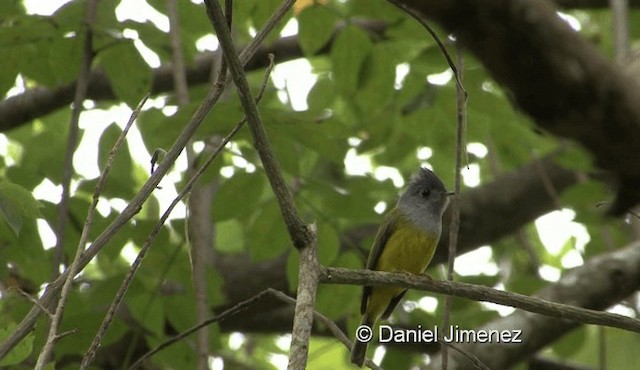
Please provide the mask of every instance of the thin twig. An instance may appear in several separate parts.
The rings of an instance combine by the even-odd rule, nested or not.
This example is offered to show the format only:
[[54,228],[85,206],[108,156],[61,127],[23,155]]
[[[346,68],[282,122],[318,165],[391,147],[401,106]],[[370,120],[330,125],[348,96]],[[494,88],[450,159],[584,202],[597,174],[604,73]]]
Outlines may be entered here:
[[533,152],[533,162],[539,175],[544,188],[549,196],[553,201],[557,209],[562,209],[562,204],[558,191],[557,191],[541,163],[540,158]]
[[[466,129],[466,121],[467,117],[466,104],[467,95],[462,86],[464,63],[464,59],[463,50],[458,46],[457,74],[456,79],[458,81],[457,94],[457,124],[455,164],[455,197],[452,202],[451,223],[449,229],[449,243],[447,267],[447,280],[452,281],[454,272],[454,263],[457,252],[458,233],[460,225],[460,205],[459,199],[461,191],[461,179],[462,159],[463,151],[467,151],[464,147],[464,136]],[[445,296],[445,302],[443,324],[443,328],[449,328],[450,315],[452,304],[452,296]],[[448,365],[448,346],[442,346],[442,369],[446,370]]]
[[120,150],[131,127],[139,115],[150,94],[146,94],[131,115],[129,120],[110,151],[104,168],[99,178],[94,191],[91,205],[88,210],[88,212],[78,245],[75,259],[69,268],[69,272],[64,283],[56,311],[54,315],[54,320],[59,314],[61,318],[66,298],[69,294],[73,279],[78,271],[78,266],[92,227],[96,208],[99,201],[99,197],[105,185],[116,155]]
[[183,106],[189,103],[189,95],[186,74],[186,68],[182,51],[179,27],[179,19],[176,4],[176,0],[166,0],[167,15],[168,15],[170,27],[169,30],[169,35],[172,52],[172,68],[174,87],[179,106]]
[[477,369],[482,370],[492,370],[488,366],[481,361],[478,357],[473,354],[469,352],[464,350],[458,346],[450,342],[445,340],[443,336],[439,336],[439,340],[442,345],[442,348],[450,348],[454,350],[462,355],[470,361],[473,366]]
[[620,63],[624,61],[629,52],[629,0],[609,0],[610,7],[613,20],[612,25],[613,29],[612,32],[613,41],[615,52],[616,61]]
[[432,37],[442,52],[448,64],[454,75],[458,89],[462,91],[466,101],[467,93],[463,86],[462,81],[459,77],[461,76],[456,65],[447,50],[445,46],[430,25],[419,15],[412,9],[408,7],[404,4],[398,0],[387,0],[408,14],[422,25]]
[[392,286],[427,291],[440,294],[446,294],[478,301],[489,302],[512,307],[547,316],[584,323],[614,327],[636,332],[640,332],[640,320],[622,315],[588,309],[538,298],[477,285],[453,281],[435,280],[429,277],[367,270],[354,270],[321,266],[319,273],[320,282],[328,284],[352,284],[376,286]]
[[[188,246],[189,245],[192,282],[195,294],[195,321],[200,322],[209,316],[209,304],[207,294],[207,280],[206,275],[208,251],[213,251],[213,223],[209,216],[211,212],[211,202],[213,194],[213,183],[207,184],[196,183],[187,199],[185,233]],[[172,68],[174,84],[179,107],[184,108],[190,100],[186,75],[186,68],[183,55],[180,36],[180,22],[176,0],[166,0],[167,12],[170,25],[169,34],[171,42],[172,56],[173,63]],[[208,369],[210,341],[208,330],[202,330],[197,333],[196,342],[197,364],[195,369],[202,370]],[[186,147],[187,163],[188,161],[187,177],[191,177],[194,170],[195,161],[197,157],[194,151],[192,141]],[[218,81],[222,81],[222,76],[218,76]],[[132,341],[130,349],[135,345]]]
[[56,244],[54,248],[54,254],[52,270],[52,277],[57,278],[60,274],[60,268],[64,263],[64,252],[65,230],[67,224],[71,179],[74,172],[73,165],[73,157],[75,153],[77,145],[79,133],[79,118],[83,108],[83,103],[85,99],[90,79],[91,65],[94,56],[93,45],[93,24],[95,21],[97,9],[97,0],[92,0],[87,3],[84,23],[85,31],[82,59],[73,102],[71,110],[71,116],[64,160],[62,180],[61,184],[62,190],[60,203],[57,208],[56,237]]
[[[85,32],[81,65],[73,103],[66,151],[64,160],[61,201],[58,207],[56,231],[57,237],[53,261],[54,264],[52,274],[54,278],[58,276],[64,253],[64,231],[66,224],[70,191],[70,185],[73,172],[73,157],[77,144],[79,132],[79,118],[86,95],[89,82],[89,76],[93,54],[93,32],[92,28],[95,21],[97,10],[97,0],[93,0],[86,3],[84,26]],[[73,273],[65,282],[54,314],[51,319],[48,335],[44,346],[38,357],[35,369],[41,370],[49,360],[56,342],[58,327],[61,321],[67,297],[70,290]],[[70,272],[76,272],[79,258],[84,250],[84,245],[81,241],[78,245],[74,260],[69,268]],[[39,308],[44,308],[44,305],[38,305]]]
[[250,298],[239,303],[217,315],[197,324],[183,332],[182,332],[163,342],[153,349],[143,355],[133,364],[129,368],[129,370],[133,370],[142,365],[142,363],[163,349],[185,338],[195,332],[211,324],[222,320],[228,317],[244,310],[251,306],[255,302],[261,299],[270,293],[266,290],[265,290]]
[[[93,222],[96,207],[101,193],[111,169],[115,156],[122,146],[128,132],[140,113],[150,94],[146,94],[131,115],[127,123],[110,151],[104,168],[97,183],[93,196],[92,203],[89,208],[86,221],[80,239],[78,249],[79,251],[86,244]],[[60,299],[61,301],[65,295],[65,288],[70,287],[70,283],[75,275],[77,270],[74,268],[79,260],[80,254],[79,254],[72,265]]]
[[[292,195],[285,182],[279,165],[273,153],[273,149],[268,139],[261,120],[260,115],[250,91],[246,76],[237,55],[220,5],[217,0],[205,0],[208,15],[212,21],[222,49],[234,82],[237,88],[238,94],[245,113],[252,136],[254,140],[254,145],[259,155],[281,210],[286,225],[295,247],[300,248],[305,247],[311,239],[306,227],[295,206]],[[284,2],[292,5],[295,0],[287,0]]]
[[[114,298],[92,343],[82,360],[81,369],[86,369],[93,359],[95,353],[112,321],[114,316],[122,301],[135,274],[141,265],[143,259],[155,238],[161,230],[165,222],[175,207],[189,192],[200,177],[228,143],[242,127],[246,121],[246,117],[238,123],[227,136],[222,141],[215,151],[211,153],[203,164],[189,180],[181,191],[173,200],[156,224],[143,245],[138,255],[134,261]],[[268,79],[273,68],[273,55],[270,55],[270,63],[267,69],[259,92],[256,98],[257,102],[261,99],[268,83]]]
[[41,305],[39,301],[29,294],[23,290],[17,287],[15,288],[14,288],[18,293],[31,302],[36,306],[39,308],[51,318],[53,317],[53,313],[52,313],[45,307]]
[[[163,159],[160,164],[134,197],[130,201],[123,211],[115,218],[93,242],[80,259],[78,271],[85,267],[102,249],[106,244],[134,215],[138,213],[145,201],[156,188],[160,180],[164,177],[204,119],[211,108],[218,100],[222,94],[226,85],[226,80],[213,84],[205,98]],[[241,52],[239,57],[243,67],[251,59],[268,33],[272,31],[286,13],[290,5],[288,2],[282,4],[273,14],[264,26],[246,48]],[[42,311],[34,306],[27,314],[15,330],[0,346],[0,359],[4,356],[26,336],[30,333]],[[67,269],[60,277],[48,285],[40,300],[42,307],[51,307],[57,294],[69,274]]]
[[598,330],[598,360],[599,364],[598,369],[601,370],[606,370],[607,368],[606,363],[607,365],[607,357],[606,334],[606,328],[599,325]]

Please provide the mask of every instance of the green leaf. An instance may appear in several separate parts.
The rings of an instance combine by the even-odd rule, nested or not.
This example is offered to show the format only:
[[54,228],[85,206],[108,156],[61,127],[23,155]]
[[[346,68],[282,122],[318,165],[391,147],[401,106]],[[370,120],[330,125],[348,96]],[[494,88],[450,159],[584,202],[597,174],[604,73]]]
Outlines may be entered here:
[[49,67],[48,72],[52,78],[52,85],[60,85],[72,82],[77,79],[82,59],[81,43],[78,38],[57,38],[50,44],[47,60]]
[[[33,349],[34,333],[29,333],[26,337],[19,342],[11,351],[0,360],[0,366],[6,366],[17,365],[26,359],[31,353]],[[12,323],[5,323],[0,326],[0,342],[4,342],[14,331],[17,327],[17,325]]]
[[260,172],[252,173],[248,173],[240,172],[223,182],[216,195],[212,209],[212,219],[217,222],[233,219],[244,219],[254,212],[264,192],[266,181],[264,173]]
[[403,351],[392,350],[388,350],[385,355],[380,365],[384,368],[407,369],[412,368],[412,365],[418,356],[416,355],[409,355]]
[[64,164],[64,155],[54,155],[54,153],[64,153],[66,149],[66,136],[68,132],[69,120],[69,109],[60,110],[30,124],[21,126],[12,132],[12,139],[22,147],[22,154],[18,160],[19,165],[9,167],[7,177],[29,189],[34,188],[42,182],[43,178],[47,178],[54,183],[61,183]]
[[[301,158],[309,148],[322,158],[330,160],[338,165],[343,163],[348,147],[346,138],[348,133],[342,122],[331,118],[317,121],[316,115],[308,112],[298,112],[294,114],[264,109],[265,123],[268,127],[268,131],[274,143],[274,149],[278,154],[278,159],[285,162],[286,167],[295,170],[294,174],[298,174]],[[297,155],[291,155],[293,151]]]
[[280,255],[290,247],[291,243],[278,205],[274,198],[262,204],[258,205],[259,210],[257,215],[247,231],[247,246],[251,259],[255,261],[263,261]]
[[100,65],[104,68],[116,96],[132,107],[136,107],[144,95],[150,90],[151,84],[151,69],[142,58],[137,50],[131,41],[125,41],[107,48],[99,54]]
[[317,80],[309,92],[307,99],[307,103],[309,107],[309,111],[318,112],[330,108],[336,98],[335,93],[336,88],[333,80],[329,78],[326,73],[318,76]]
[[361,71],[364,62],[372,49],[372,44],[367,34],[360,28],[353,25],[349,25],[340,32],[333,44],[331,52],[331,59],[333,63],[333,69],[336,85],[341,93],[346,96],[351,96],[358,90]]
[[[252,18],[254,28],[257,30],[261,29],[269,18],[280,4],[282,2],[279,0],[261,0],[256,2],[255,7],[253,11]],[[277,23],[274,29],[267,37],[267,44],[273,40],[277,39],[280,32],[288,22],[288,17],[284,17],[281,21]]]
[[2,14],[2,18],[0,18],[0,23],[7,20],[11,16],[15,16],[24,14],[25,9],[24,9],[22,1],[18,0],[5,0],[0,3],[0,14]]
[[589,171],[593,168],[593,163],[592,156],[584,149],[576,145],[567,146],[569,147],[558,154],[555,158],[556,162],[560,165],[564,167],[572,170],[585,171]]
[[[133,175],[133,163],[125,142],[120,149],[115,155],[109,175],[102,195],[127,199],[133,196],[135,183]],[[112,124],[101,134],[98,152],[98,158],[100,170],[104,170],[110,153],[122,131],[117,125]]]
[[284,172],[297,177],[300,176],[300,165],[299,158],[302,154],[302,149],[298,143],[292,140],[290,132],[285,132],[281,129],[273,129],[273,127],[268,127],[267,131],[269,139],[270,139],[275,153],[275,156]]
[[587,331],[585,327],[580,327],[564,336],[560,340],[554,344],[552,348],[554,352],[564,358],[574,355],[578,351],[585,345],[587,338]]
[[362,17],[386,21],[389,24],[394,24],[400,19],[407,17],[402,11],[392,4],[388,2],[373,2],[369,0],[352,0],[347,3],[352,7],[352,11]]
[[390,44],[378,44],[373,47],[364,64],[363,82],[356,100],[363,111],[376,112],[385,108],[386,104],[394,93],[395,71],[396,64],[394,61],[394,51]]
[[318,225],[317,235],[318,245],[318,258],[320,263],[324,265],[329,265],[333,263],[338,254],[340,245],[339,235],[334,226],[328,223],[322,223]]
[[298,16],[299,31],[298,35],[300,44],[304,54],[308,56],[313,55],[329,42],[334,30],[334,25],[337,20],[336,14],[325,6],[315,4],[315,5],[305,8]]
[[[314,336],[309,343],[308,369],[348,369],[353,368],[353,365],[348,362],[348,357],[349,351],[340,342],[333,339]],[[348,333],[347,336],[352,337]]]
[[25,218],[34,219],[41,215],[39,209],[41,207],[40,203],[34,198],[30,191],[20,186],[7,181],[0,181],[0,212],[17,237],[19,235]]
[[158,304],[159,300],[155,295],[155,291],[148,293],[139,290],[136,295],[134,291],[126,297],[127,305],[133,317],[137,320],[139,324],[143,326],[154,334],[159,336],[164,333],[165,317],[165,312],[164,307],[160,304]]
[[244,235],[242,225],[240,222],[232,219],[216,223],[215,228],[216,228],[214,245],[217,250],[226,253],[241,253],[244,249]]
[[161,298],[163,305],[163,309],[166,313],[166,320],[178,331],[184,331],[194,325],[195,321],[194,314],[196,310],[194,297],[187,295],[163,295]]
[[[360,300],[362,287],[351,285],[321,285],[318,289],[316,304],[318,310],[329,317],[336,318],[358,311],[360,304]],[[354,253],[350,252],[342,253],[333,263],[333,266],[357,269],[362,268],[362,263]],[[297,260],[298,253],[291,253]],[[341,304],[336,304],[336,302],[341,302]]]

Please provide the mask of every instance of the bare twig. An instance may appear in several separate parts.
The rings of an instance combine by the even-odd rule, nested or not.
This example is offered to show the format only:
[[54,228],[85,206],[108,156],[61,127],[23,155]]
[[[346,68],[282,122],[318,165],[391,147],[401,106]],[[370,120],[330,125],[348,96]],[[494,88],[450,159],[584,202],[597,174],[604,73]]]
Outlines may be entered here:
[[461,78],[461,74],[459,72],[455,62],[454,62],[443,43],[429,24],[412,9],[408,7],[404,4],[397,0],[388,0],[389,2],[394,4],[408,14],[423,26],[431,36],[434,40],[444,56],[448,64],[454,75],[456,82],[457,87],[463,94],[466,101],[467,93],[463,86]]
[[229,316],[230,316],[248,308],[255,302],[261,299],[270,293],[266,290],[265,290],[250,298],[239,303],[217,315],[210,318],[184,331],[165,341],[152,350],[146,353],[142,356],[132,365],[128,368],[132,370],[142,365],[142,363],[163,349],[185,338],[195,332],[211,324],[222,320]]
[[607,357],[606,334],[606,328],[601,326],[598,329],[598,360],[599,364],[598,369],[601,370],[606,370],[607,368],[606,363],[607,365]]
[[445,340],[444,337],[440,336],[439,340],[442,345],[442,348],[451,348],[469,360],[472,365],[477,369],[482,370],[490,370],[490,368],[486,365],[477,357],[468,351],[465,350],[456,345]]
[[178,12],[176,6],[176,0],[167,0],[166,4],[170,27],[169,32],[169,36],[171,44],[172,54],[172,68],[174,88],[180,107],[189,103],[189,95],[186,74],[186,70],[180,37]]
[[130,128],[137,118],[149,96],[148,93],[142,100],[132,114],[128,122],[110,151],[104,168],[96,185],[92,200],[78,246],[78,252],[71,266],[61,294],[60,301],[56,310],[56,316],[59,310],[63,309],[64,305],[63,301],[66,297],[70,289],[73,278],[78,270],[77,269],[81,255],[88,238],[93,222],[96,207],[99,200],[99,196],[103,189],[114,160],[115,156],[120,149]]
[[299,249],[298,287],[290,350],[288,368],[289,370],[306,368],[309,344],[313,322],[313,316],[318,283],[318,263],[316,251],[317,245],[315,238],[315,227],[310,230],[313,239],[308,247]]
[[[131,115],[129,120],[110,151],[104,168],[98,180],[93,194],[92,203],[89,208],[87,216],[78,245],[76,257],[68,270],[70,270],[64,283],[56,311],[54,315],[54,319],[59,315],[61,319],[64,305],[72,284],[73,278],[77,273],[83,251],[93,224],[93,220],[100,195],[106,183],[107,178],[110,172],[115,156],[121,148],[128,133],[131,127],[140,113],[145,103],[149,97],[149,94],[146,94]],[[52,331],[48,332],[51,336]]]
[[[447,280],[452,281],[454,272],[454,263],[457,252],[458,233],[460,225],[460,207],[459,200],[461,189],[461,178],[462,158],[463,152],[466,152],[464,136],[466,130],[467,110],[466,103],[467,95],[462,85],[464,64],[464,58],[462,48],[458,45],[458,61],[456,70],[457,92],[457,121],[455,175],[455,197],[452,203],[451,222],[449,230],[449,245],[447,267]],[[443,324],[443,328],[449,328],[450,315],[452,304],[452,296],[445,296],[445,302]],[[448,365],[448,346],[442,346],[442,369],[446,370]]]
[[544,315],[584,323],[614,327],[636,332],[640,332],[640,320],[612,313],[593,310],[510,292],[503,291],[483,286],[452,281],[441,281],[422,276],[392,273],[367,270],[352,270],[341,268],[320,267],[319,278],[321,283],[338,284],[352,284],[378,286],[390,286],[429,291],[435,293],[452,295],[478,301],[490,302]]
[[611,10],[613,19],[612,24],[613,41],[615,48],[615,53],[616,61],[620,62],[624,61],[629,52],[629,0],[609,0]]
[[[187,198],[186,235],[189,247],[192,276],[192,282],[195,294],[195,321],[199,322],[209,317],[209,306],[207,294],[207,286],[206,271],[210,254],[213,249],[213,223],[209,216],[211,211],[211,203],[213,195],[213,183],[204,184],[198,181]],[[173,67],[173,78],[179,107],[184,107],[190,102],[185,66],[180,37],[180,23],[176,0],[166,0],[167,12],[170,25],[169,35],[171,40]],[[208,370],[209,352],[209,330],[200,330],[196,336],[197,370]],[[196,157],[191,142],[186,147],[186,152],[188,165],[187,174],[188,178],[193,175]],[[217,77],[217,81],[221,81],[225,78],[223,73]]]
[[56,237],[56,244],[54,248],[54,254],[52,270],[52,277],[55,278],[60,275],[60,269],[64,262],[64,250],[65,230],[69,203],[71,178],[74,172],[73,165],[73,158],[77,145],[79,130],[79,118],[83,108],[83,103],[85,99],[90,79],[91,65],[94,56],[93,45],[93,24],[95,21],[97,5],[97,0],[88,1],[85,12],[84,29],[83,52],[78,79],[75,90],[74,98],[71,110],[71,116],[65,154],[61,186],[62,186],[61,200],[57,208]]
[[[61,201],[57,208],[56,242],[52,274],[54,278],[58,276],[64,253],[64,231],[66,224],[70,191],[70,185],[73,172],[73,156],[75,152],[79,133],[79,118],[88,87],[91,64],[93,57],[93,33],[92,28],[95,21],[97,9],[97,0],[93,0],[86,3],[84,26],[85,31],[82,60],[72,108],[67,146],[65,154],[63,172]],[[69,269],[73,274],[66,280],[55,312],[52,317],[46,342],[38,357],[35,368],[39,370],[43,368],[51,356],[55,343],[58,338],[57,331],[63,315],[65,303],[70,289],[72,278],[77,270],[78,260],[84,250],[84,244],[82,240],[78,245],[75,257]],[[39,304],[38,308],[45,308]],[[82,234],[85,236],[85,229]]]
[[39,301],[29,294],[23,290],[18,287],[17,287],[15,288],[14,288],[19,294],[31,302],[49,316],[50,319],[53,318],[53,313],[50,312],[49,309],[41,305]]

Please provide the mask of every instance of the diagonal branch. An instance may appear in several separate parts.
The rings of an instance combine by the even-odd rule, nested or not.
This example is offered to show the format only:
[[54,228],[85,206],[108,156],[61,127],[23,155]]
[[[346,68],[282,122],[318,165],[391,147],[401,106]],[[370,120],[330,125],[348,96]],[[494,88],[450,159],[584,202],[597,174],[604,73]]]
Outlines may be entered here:
[[[316,238],[315,228],[307,226],[301,218],[293,200],[293,196],[285,183],[281,170],[265,131],[255,101],[251,96],[249,86],[242,66],[236,54],[235,48],[220,5],[217,0],[205,0],[207,14],[212,21],[231,74],[237,89],[240,100],[246,115],[253,140],[276,198],[293,244],[299,250],[299,277],[296,308],[293,326],[289,362],[289,369],[296,369],[306,367],[309,343],[313,321],[313,311],[318,281],[317,273]],[[285,0],[279,9],[286,11],[296,2],[292,0]]]

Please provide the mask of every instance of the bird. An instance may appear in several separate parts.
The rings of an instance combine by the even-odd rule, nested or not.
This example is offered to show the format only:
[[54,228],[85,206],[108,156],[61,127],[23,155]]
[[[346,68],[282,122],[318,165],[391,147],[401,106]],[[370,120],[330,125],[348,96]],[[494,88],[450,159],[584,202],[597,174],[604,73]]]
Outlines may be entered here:
[[[367,260],[366,269],[370,270],[416,274],[422,274],[432,259],[441,235],[443,214],[449,202],[449,196],[456,193],[447,191],[443,183],[434,172],[426,168],[420,168],[410,181],[406,189],[399,197],[396,206],[386,214],[382,223],[379,227]],[[379,319],[387,320],[408,289],[397,287],[381,287],[363,286],[360,310],[362,315],[361,326],[365,325],[372,331],[375,324]],[[361,367],[363,366],[368,342],[358,340],[356,335],[350,358],[351,362]]]

